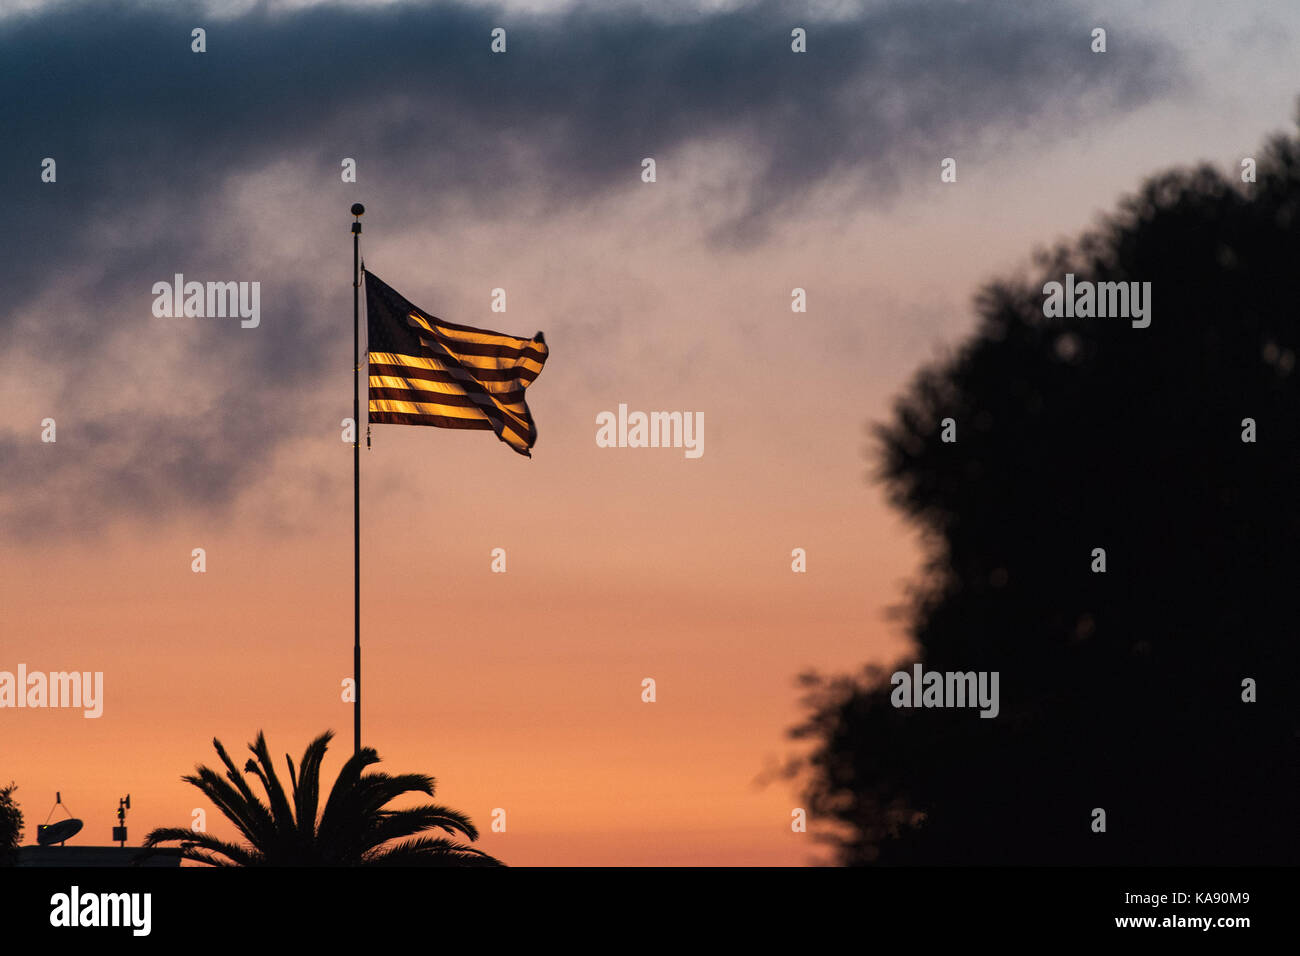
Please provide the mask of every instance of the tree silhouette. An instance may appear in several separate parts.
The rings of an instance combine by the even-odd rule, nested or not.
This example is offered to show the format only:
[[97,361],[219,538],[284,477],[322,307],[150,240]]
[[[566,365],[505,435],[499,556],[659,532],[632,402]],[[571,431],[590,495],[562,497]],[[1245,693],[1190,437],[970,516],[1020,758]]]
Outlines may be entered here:
[[[838,678],[804,674],[806,721],[791,734],[814,745],[798,768],[811,814],[823,818],[842,863],[1295,863],[1297,859],[1297,584],[1300,580],[1300,408],[1296,359],[1300,326],[1300,138],[1277,136],[1258,155],[1258,182],[1236,182],[1205,165],[1157,174],[1079,241],[1036,255],[1029,277],[991,283],[975,299],[981,327],[962,347],[918,372],[886,424],[876,426],[878,474],[891,500],[924,531],[929,556],[905,607],[916,650],[899,667],[922,661],[926,670],[1000,672],[1000,715],[982,720],[975,709],[893,707],[889,667]],[[1152,283],[1151,325],[1139,329],[1123,318],[1044,318],[1044,283],[1078,279]],[[956,421],[957,441],[939,440],[944,418]],[[1105,548],[1106,573],[1093,572],[1093,548]],[[1092,831],[1094,808],[1106,810],[1106,832]],[[1257,702],[1243,701],[1246,679],[1257,682]],[[1244,442],[1245,419],[1254,419],[1258,439]]]
[[276,775],[262,732],[249,748],[256,758],[246,762],[243,773],[257,778],[267,798],[264,804],[237,769],[219,740],[212,741],[226,769],[225,778],[202,764],[182,779],[200,789],[240,831],[249,844],[234,844],[188,828],[156,828],[143,841],[148,850],[170,842],[180,842],[182,858],[217,866],[499,866],[504,864],[479,850],[459,842],[417,834],[438,829],[476,841],[478,832],[466,815],[431,803],[401,810],[384,810],[385,806],[404,793],[417,792],[434,796],[435,779],[419,774],[362,773],[363,769],[381,760],[372,748],[364,748],[345,762],[318,817],[320,767],[333,731],[326,731],[308,745],[296,771],[292,760],[286,755],[292,791],[287,795]]
[[24,816],[13,796],[17,788],[12,782],[6,787],[0,787],[0,866],[16,865],[19,845],[23,836]]

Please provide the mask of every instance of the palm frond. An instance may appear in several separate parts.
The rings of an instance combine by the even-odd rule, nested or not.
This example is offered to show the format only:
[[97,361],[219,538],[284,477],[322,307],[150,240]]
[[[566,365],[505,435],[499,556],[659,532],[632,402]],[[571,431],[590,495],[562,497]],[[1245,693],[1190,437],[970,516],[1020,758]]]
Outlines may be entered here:
[[202,849],[222,854],[230,860],[230,865],[253,866],[261,862],[259,853],[255,850],[219,839],[209,834],[178,827],[171,828],[157,828],[149,833],[144,840],[143,846],[146,850],[159,848],[161,843],[175,841],[180,843],[182,849],[196,846]]
[[304,752],[300,765],[300,777],[294,793],[296,814],[300,833],[307,838],[313,837],[316,829],[316,819],[319,797],[319,776],[321,764],[329,743],[334,736],[333,731],[327,730],[310,743]]
[[235,766],[232,760],[220,740],[214,737],[213,744],[227,770],[227,777],[245,800],[251,806],[257,806],[266,811],[266,815],[269,821],[270,812],[253,792]]
[[182,845],[181,850],[181,858],[191,860],[220,868],[229,868],[239,865],[215,856],[208,852],[192,846]]
[[433,804],[381,813],[362,835],[363,851],[369,851],[390,841],[407,837],[429,830],[440,829],[452,836],[463,835],[472,841],[478,838],[476,829],[466,816],[448,808]]
[[390,775],[381,771],[362,776],[357,787],[357,798],[362,811],[366,813],[377,812],[397,797],[410,792],[419,792],[432,797],[435,793],[435,782],[433,778],[423,774],[410,774]]
[[269,836],[275,830],[270,811],[252,791],[243,777],[238,771],[220,740],[214,737],[213,745],[227,770],[227,778],[242,797],[245,815],[259,833]]
[[274,825],[264,807],[255,798],[252,804],[245,800],[240,792],[231,786],[207,766],[199,765],[194,775],[185,775],[182,779],[200,789],[241,832],[252,843],[272,838]]
[[268,798],[277,827],[282,830],[294,828],[295,823],[293,813],[281,784],[275,772],[263,732],[259,731],[256,742],[248,747],[256,757],[262,771],[259,775],[267,792]]
[[501,867],[505,864],[478,849],[439,837],[419,837],[388,848],[381,848],[366,855],[362,860],[362,866],[396,866]]
[[380,758],[374,748],[365,747],[348,758],[335,781],[322,812],[317,831],[318,840],[326,841],[336,836],[344,825],[344,820],[356,815],[357,795],[356,790],[361,777],[361,771],[366,767],[379,762]]

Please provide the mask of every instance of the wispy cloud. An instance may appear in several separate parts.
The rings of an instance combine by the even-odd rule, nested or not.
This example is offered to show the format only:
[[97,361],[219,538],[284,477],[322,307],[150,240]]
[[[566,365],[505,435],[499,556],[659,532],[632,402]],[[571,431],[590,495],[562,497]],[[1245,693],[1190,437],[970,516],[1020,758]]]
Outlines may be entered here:
[[[192,4],[69,3],[0,21],[5,149],[0,158],[11,243],[0,346],[45,354],[63,380],[27,383],[74,417],[83,453],[50,456],[32,442],[33,428],[0,437],[0,527],[23,533],[54,526],[50,489],[85,505],[78,528],[114,514],[158,514],[172,507],[227,505],[293,433],[289,422],[313,400],[309,383],[333,361],[318,321],[320,257],[276,257],[247,227],[248,205],[233,198],[249,180],[274,170],[278,210],[337,180],[340,157],[353,155],[366,164],[366,201],[391,207],[399,230],[467,208],[480,218],[510,215],[516,199],[569,210],[635,184],[641,159],[708,143],[731,150],[743,172],[738,201],[714,227],[714,241],[760,243],[774,214],[790,215],[819,183],[847,182],[865,200],[891,197],[911,163],[933,164],[957,144],[974,155],[1026,129],[1041,138],[1146,103],[1180,83],[1177,60],[1159,38],[1133,35],[1105,58],[1088,52],[1089,20],[1069,5],[901,0],[813,21],[774,1],[732,10],[663,16],[623,7],[578,4],[553,15],[497,11],[477,5],[258,8],[216,21]],[[268,322],[255,334],[213,329],[195,332],[184,361],[150,371],[161,383],[128,413],[101,407],[117,376],[139,376],[141,368],[106,368],[106,356],[129,354],[120,337],[141,335],[150,284],[179,270],[202,279],[263,278],[266,310],[295,322]],[[213,391],[202,407],[165,403],[167,378],[205,382]],[[496,25],[508,28],[508,54],[491,55],[488,34]],[[40,160],[58,160],[57,185],[39,183]],[[808,54],[790,53],[790,30],[808,29]],[[207,28],[207,53],[190,52],[190,30]],[[52,290],[78,306],[43,312]],[[252,262],[277,264],[276,277],[247,275]],[[316,222],[286,224],[311,235]]]

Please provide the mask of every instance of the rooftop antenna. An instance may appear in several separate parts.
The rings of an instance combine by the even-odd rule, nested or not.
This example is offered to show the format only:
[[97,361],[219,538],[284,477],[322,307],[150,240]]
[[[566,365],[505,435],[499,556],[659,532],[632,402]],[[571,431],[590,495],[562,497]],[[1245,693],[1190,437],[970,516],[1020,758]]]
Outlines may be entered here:
[[124,797],[119,799],[119,806],[117,810],[118,825],[112,828],[112,840],[119,842],[120,846],[124,847],[127,839],[127,828],[125,824],[125,815],[127,810],[131,807],[129,794]]

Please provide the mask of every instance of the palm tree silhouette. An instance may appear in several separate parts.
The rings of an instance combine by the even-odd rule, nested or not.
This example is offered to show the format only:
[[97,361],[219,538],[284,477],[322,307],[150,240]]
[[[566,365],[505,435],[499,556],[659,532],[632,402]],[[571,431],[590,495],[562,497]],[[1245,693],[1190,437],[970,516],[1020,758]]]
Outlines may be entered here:
[[416,835],[435,829],[476,840],[479,833],[465,814],[433,803],[399,810],[383,809],[401,794],[416,792],[434,796],[435,779],[421,774],[362,773],[364,768],[381,761],[375,750],[367,747],[350,757],[341,770],[317,819],[321,763],[334,732],[327,731],[308,744],[296,773],[292,759],[286,754],[292,790],[287,795],[276,775],[262,731],[255,742],[248,747],[255,757],[244,765],[244,774],[256,776],[267,796],[265,803],[255,794],[218,739],[212,742],[226,768],[225,778],[204,764],[182,779],[200,789],[242,833],[248,845],[229,842],[182,826],[153,829],[143,843],[147,851],[169,842],[179,842],[182,858],[217,866],[503,866],[501,862],[475,848],[448,838]]

